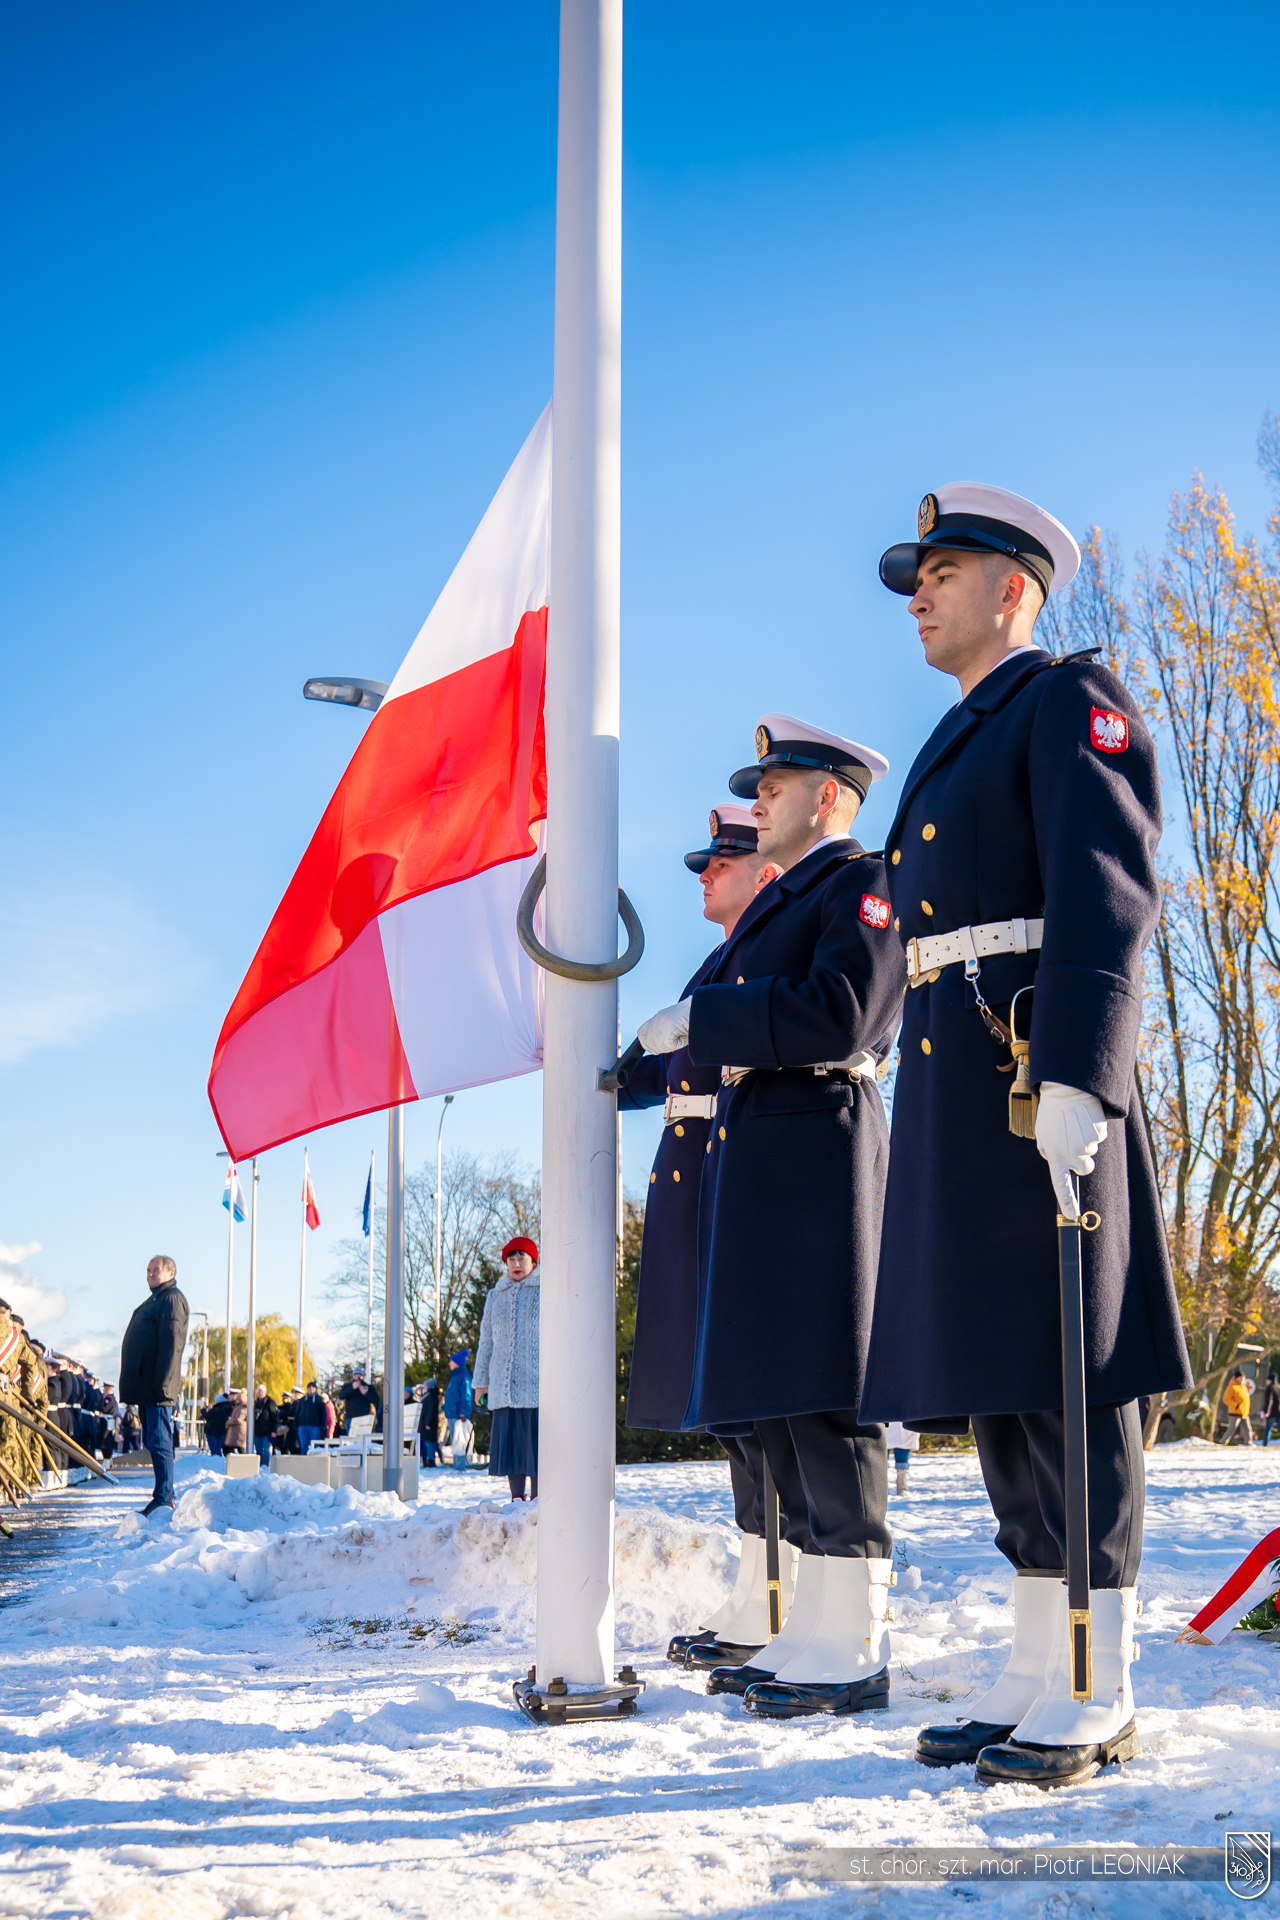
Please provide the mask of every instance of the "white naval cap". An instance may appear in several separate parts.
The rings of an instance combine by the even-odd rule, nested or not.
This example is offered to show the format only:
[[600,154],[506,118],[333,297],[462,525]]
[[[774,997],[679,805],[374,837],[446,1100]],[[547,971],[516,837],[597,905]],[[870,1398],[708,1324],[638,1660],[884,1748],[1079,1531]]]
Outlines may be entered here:
[[761,773],[769,766],[794,766],[831,772],[853,786],[863,800],[870,785],[888,775],[889,761],[875,750],[785,714],[767,713],[757,726],[755,740],[758,764],[737,771],[729,779],[730,790],[741,798],[756,799]]
[[890,546],[880,560],[880,578],[891,590],[907,596],[915,593],[921,560],[928,549],[943,548],[1002,553],[1025,563],[1047,594],[1061,589],[1073,579],[1080,565],[1080,547],[1066,527],[1036,503],[1003,489],[975,482],[949,483],[924,496],[917,514],[917,541]]
[[758,851],[758,825],[747,807],[728,801],[712,809],[709,818],[710,844],[705,848],[688,853],[684,857],[686,866],[695,873],[703,873],[714,857],[734,857]]

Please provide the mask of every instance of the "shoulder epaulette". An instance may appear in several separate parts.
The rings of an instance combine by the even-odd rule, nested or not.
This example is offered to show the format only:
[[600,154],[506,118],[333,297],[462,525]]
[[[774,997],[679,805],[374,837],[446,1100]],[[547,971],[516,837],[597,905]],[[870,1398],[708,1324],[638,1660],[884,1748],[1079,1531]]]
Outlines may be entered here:
[[1104,650],[1101,646],[1078,650],[1069,654],[1058,656],[1050,663],[1054,666],[1059,666],[1076,661],[1091,659],[1102,654]]

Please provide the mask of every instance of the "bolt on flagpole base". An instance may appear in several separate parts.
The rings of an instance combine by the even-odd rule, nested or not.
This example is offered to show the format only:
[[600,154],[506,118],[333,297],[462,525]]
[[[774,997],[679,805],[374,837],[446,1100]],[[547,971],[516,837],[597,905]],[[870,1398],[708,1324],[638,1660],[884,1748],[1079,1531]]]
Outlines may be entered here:
[[637,1701],[646,1684],[639,1680],[629,1665],[619,1671],[617,1685],[566,1682],[562,1677],[554,1677],[547,1686],[538,1685],[535,1677],[536,1669],[531,1667],[525,1680],[513,1683],[513,1695],[522,1713],[536,1725],[554,1727],[591,1720],[612,1719],[634,1715],[639,1710]]

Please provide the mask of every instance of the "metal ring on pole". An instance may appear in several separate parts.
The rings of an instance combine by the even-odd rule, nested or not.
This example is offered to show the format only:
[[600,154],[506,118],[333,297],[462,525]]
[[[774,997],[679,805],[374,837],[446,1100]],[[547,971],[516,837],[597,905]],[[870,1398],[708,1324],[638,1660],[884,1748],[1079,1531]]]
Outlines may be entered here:
[[572,979],[588,982],[603,982],[616,979],[634,968],[643,956],[645,937],[640,919],[622,888],[618,887],[618,912],[627,935],[628,942],[625,952],[615,960],[598,963],[579,963],[551,953],[538,939],[533,929],[533,912],[546,883],[546,855],[539,860],[522,894],[517,911],[516,926],[521,945],[532,960],[545,970]]

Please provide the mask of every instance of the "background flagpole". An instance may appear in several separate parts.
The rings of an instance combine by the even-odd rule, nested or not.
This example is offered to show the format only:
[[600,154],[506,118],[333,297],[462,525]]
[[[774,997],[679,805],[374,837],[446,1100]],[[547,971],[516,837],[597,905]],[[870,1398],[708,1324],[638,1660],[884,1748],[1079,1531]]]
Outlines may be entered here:
[[369,1180],[368,1267],[366,1350],[365,1378],[372,1384],[372,1333],[374,1286],[374,1223],[376,1210],[375,1169],[376,1149],[371,1149]]
[[309,1182],[309,1164],[308,1149],[304,1144],[304,1177],[302,1193],[300,1259],[300,1282],[297,1339],[296,1374],[296,1387],[301,1389],[303,1382],[303,1329],[305,1305],[305,1286],[308,1188]]
[[233,1259],[236,1185],[237,1177],[235,1161],[229,1158],[227,1194],[228,1226],[227,1285],[223,1391],[229,1395],[231,1383],[232,1317],[233,1313]]
[[[561,0],[556,237],[553,464],[546,723],[548,778],[546,946],[582,962],[612,960],[618,951],[618,829],[622,0]],[[597,1090],[596,1073],[613,1059],[617,1030],[616,982],[589,983],[546,973],[545,1023],[540,1447],[537,1546],[537,1682],[613,1682],[616,1121],[614,1098]]]
[[386,1232],[387,1254],[382,1425],[383,1429],[383,1490],[401,1496],[403,1479],[403,1400],[404,1368],[403,1353],[404,1185],[404,1105],[395,1105],[389,1111]]
[[246,1453],[253,1454],[255,1441],[254,1407],[256,1360],[256,1229],[258,1173],[257,1156],[251,1162],[249,1296],[247,1335],[246,1375],[247,1415]]

